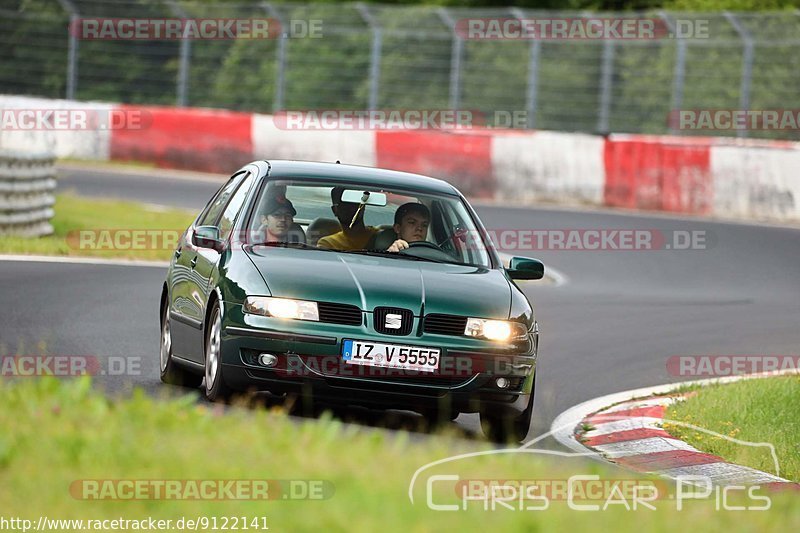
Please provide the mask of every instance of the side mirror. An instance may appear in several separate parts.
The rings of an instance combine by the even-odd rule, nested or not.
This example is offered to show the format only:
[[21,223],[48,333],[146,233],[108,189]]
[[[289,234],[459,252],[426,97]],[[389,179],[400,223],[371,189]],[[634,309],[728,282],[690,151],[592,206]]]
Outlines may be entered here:
[[192,244],[198,247],[212,249],[218,252],[223,252],[224,244],[220,237],[219,229],[215,226],[197,226],[192,233]]
[[512,257],[510,261],[509,266],[506,270],[512,279],[523,280],[532,280],[543,279],[545,268],[543,263],[537,259],[518,257]]

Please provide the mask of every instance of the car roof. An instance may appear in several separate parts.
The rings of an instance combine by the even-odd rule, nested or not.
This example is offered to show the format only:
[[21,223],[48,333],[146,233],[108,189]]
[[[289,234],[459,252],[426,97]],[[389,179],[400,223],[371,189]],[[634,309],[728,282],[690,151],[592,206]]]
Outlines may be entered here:
[[353,183],[362,183],[366,185],[377,185],[388,188],[395,188],[422,192],[458,195],[457,189],[446,181],[418,174],[362,166],[333,163],[278,160],[266,160],[270,167],[269,178],[318,179],[324,179],[332,182]]

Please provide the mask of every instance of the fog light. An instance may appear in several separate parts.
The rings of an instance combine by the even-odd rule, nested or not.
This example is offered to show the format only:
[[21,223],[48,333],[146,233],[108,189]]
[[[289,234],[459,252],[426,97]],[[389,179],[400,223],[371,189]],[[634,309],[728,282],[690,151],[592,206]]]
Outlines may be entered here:
[[271,354],[263,353],[259,355],[259,362],[262,366],[269,367],[274,367],[277,363],[278,360],[276,356]]
[[503,389],[507,389],[510,385],[510,380],[506,378],[502,377],[500,377],[496,379],[495,383],[498,388]]

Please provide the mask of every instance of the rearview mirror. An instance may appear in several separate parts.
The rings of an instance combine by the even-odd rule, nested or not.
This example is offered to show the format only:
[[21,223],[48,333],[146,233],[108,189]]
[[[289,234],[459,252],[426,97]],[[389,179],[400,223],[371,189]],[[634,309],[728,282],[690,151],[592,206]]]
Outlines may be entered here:
[[215,226],[197,226],[192,234],[192,244],[198,247],[212,249],[218,252],[223,250],[224,245],[220,237],[219,229]]
[[360,204],[383,207],[387,205],[387,197],[385,193],[367,191],[357,190],[344,190],[342,196],[341,201],[344,202]]
[[545,269],[544,264],[540,261],[536,259],[519,257],[512,257],[510,261],[509,266],[506,270],[512,279],[523,280],[535,280],[543,278]]

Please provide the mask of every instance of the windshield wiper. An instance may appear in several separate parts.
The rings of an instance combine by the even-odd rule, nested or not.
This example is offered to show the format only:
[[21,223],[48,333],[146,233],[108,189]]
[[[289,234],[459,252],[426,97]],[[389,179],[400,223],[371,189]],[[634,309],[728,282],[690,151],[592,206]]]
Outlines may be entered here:
[[364,255],[380,257],[388,257],[405,259],[419,261],[425,261],[437,263],[447,263],[449,262],[435,259],[393,252],[370,250],[351,250],[347,251],[339,251],[340,253],[344,253]]
[[268,242],[261,242],[252,244],[251,246],[261,246],[280,247],[289,248],[310,249],[322,251],[330,251],[332,250],[317,247],[301,242],[273,241]]

